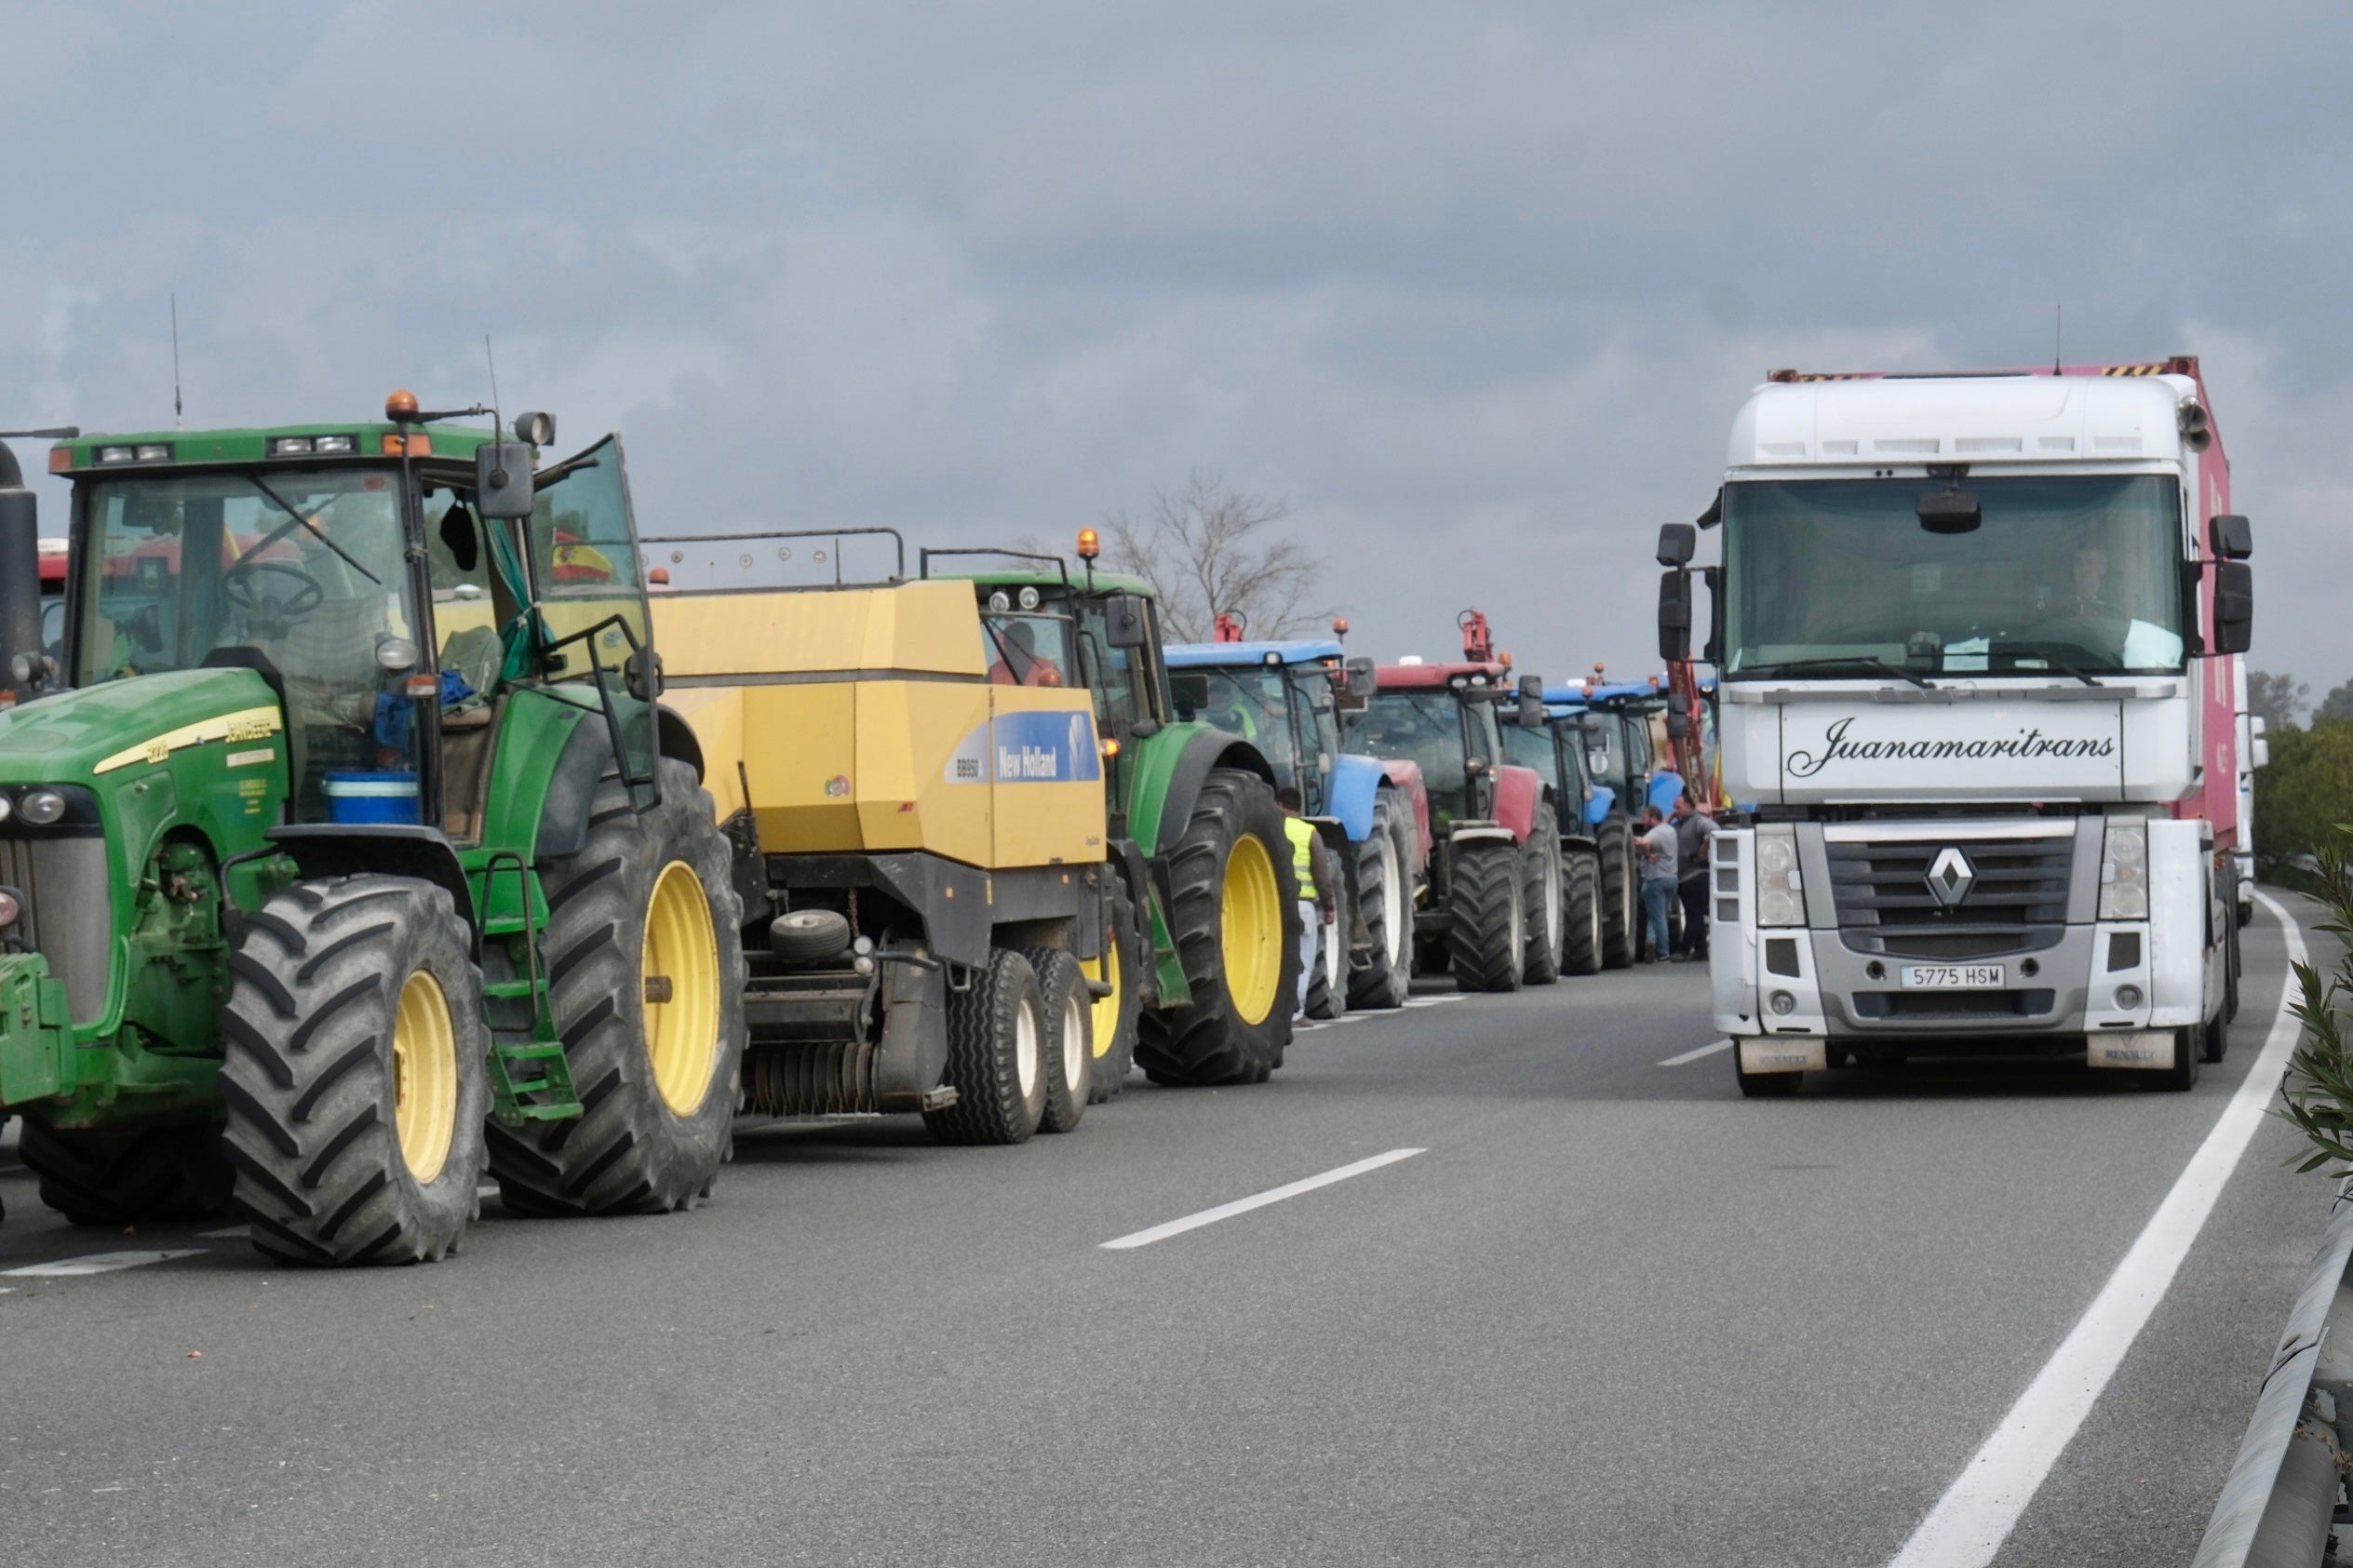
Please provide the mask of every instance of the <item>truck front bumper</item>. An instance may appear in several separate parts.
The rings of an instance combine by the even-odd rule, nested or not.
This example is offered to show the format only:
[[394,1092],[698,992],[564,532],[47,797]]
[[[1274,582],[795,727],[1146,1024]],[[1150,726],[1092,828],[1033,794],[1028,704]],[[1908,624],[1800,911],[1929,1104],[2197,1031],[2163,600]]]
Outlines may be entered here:
[[69,1005],[64,982],[50,976],[46,959],[36,953],[0,953],[0,1109],[19,1106],[61,1093],[73,1084]]

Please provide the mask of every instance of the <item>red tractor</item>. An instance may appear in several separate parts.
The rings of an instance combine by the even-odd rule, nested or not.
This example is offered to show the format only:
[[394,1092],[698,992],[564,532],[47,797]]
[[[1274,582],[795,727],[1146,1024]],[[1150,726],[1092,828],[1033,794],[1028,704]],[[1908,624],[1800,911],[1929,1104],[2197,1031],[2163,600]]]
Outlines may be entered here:
[[1486,616],[1473,609],[1458,619],[1465,640],[1460,663],[1427,663],[1411,659],[1376,667],[1374,693],[1351,728],[1351,744],[1375,756],[1417,763],[1427,793],[1429,814],[1428,875],[1414,925],[1418,973],[1448,970],[1463,990],[1507,991],[1558,979],[1563,954],[1563,869],[1555,801],[1536,771],[1507,763],[1496,705],[1513,701],[1534,705],[1533,723],[1542,723],[1541,683],[1513,682],[1508,657],[1493,650]]

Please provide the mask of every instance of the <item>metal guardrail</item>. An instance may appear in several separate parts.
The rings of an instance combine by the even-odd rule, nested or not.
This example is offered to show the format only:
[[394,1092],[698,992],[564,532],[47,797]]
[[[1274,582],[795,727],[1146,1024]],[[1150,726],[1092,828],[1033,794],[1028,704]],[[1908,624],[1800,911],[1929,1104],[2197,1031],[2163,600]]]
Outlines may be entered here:
[[2317,1568],[2324,1560],[2342,1479],[2339,1462],[2353,1428],[2353,1280],[2347,1280],[2348,1260],[2353,1260],[2353,1179],[2341,1186],[2321,1246],[2294,1304],[2260,1390],[2252,1417],[2194,1559],[2192,1568]]

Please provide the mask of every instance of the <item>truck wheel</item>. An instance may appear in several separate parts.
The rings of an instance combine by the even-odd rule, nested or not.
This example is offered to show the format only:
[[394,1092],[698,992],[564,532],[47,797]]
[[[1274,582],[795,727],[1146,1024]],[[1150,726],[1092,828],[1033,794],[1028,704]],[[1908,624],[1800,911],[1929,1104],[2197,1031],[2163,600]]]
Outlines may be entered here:
[[2228,947],[2226,965],[2225,1023],[2235,1022],[2239,1010],[2239,995],[2242,960],[2240,940],[2238,928],[2233,928],[2228,934],[2227,941]]
[[1737,1044],[1734,1049],[1734,1064],[1737,1082],[1742,1095],[1749,1098],[1793,1098],[1798,1093],[1803,1075],[1797,1072],[1751,1073],[1740,1066]]
[[1209,771],[1183,836],[1167,862],[1173,899],[1167,920],[1189,986],[1191,1006],[1150,1012],[1139,1020],[1136,1059],[1156,1081],[1195,1085],[1263,1081],[1287,1046],[1298,984],[1298,916],[1287,837],[1271,786],[1255,774],[1219,767]]
[[2186,1092],[2194,1088],[2198,1079],[2200,1059],[2205,1057],[2207,1027],[2176,1029],[2172,1066],[2141,1075],[2149,1088],[2165,1092]]
[[2200,1061],[2209,1064],[2218,1064],[2224,1060],[2227,1051],[2229,1016],[2227,1007],[2198,1032]]
[[1385,788],[1375,795],[1372,829],[1357,851],[1358,913],[1368,938],[1371,958],[1366,967],[1349,975],[1348,1003],[1358,1008],[1391,1009],[1401,1007],[1410,994],[1413,908],[1408,848],[1413,824],[1395,793]]
[[1134,1064],[1138,1014],[1140,1011],[1143,942],[1138,932],[1135,905],[1123,891],[1114,891],[1108,904],[1105,952],[1100,958],[1081,963],[1088,979],[1109,983],[1110,993],[1091,1001],[1090,1038],[1093,1054],[1091,1101],[1101,1104],[1122,1093]]
[[939,1142],[964,1145],[1011,1145],[1027,1141],[1040,1127],[1047,1098],[1049,1024],[1038,975],[1019,951],[993,948],[988,962],[974,971],[964,990],[949,989],[948,1003],[948,1056],[944,1082],[959,1091],[955,1105],[922,1114],[926,1125]]
[[1556,816],[1552,806],[1539,806],[1524,852],[1523,906],[1526,912],[1526,936],[1525,983],[1532,986],[1554,984],[1561,974],[1565,928],[1563,858]]
[[1565,869],[1564,924],[1564,972],[1573,975],[1592,975],[1602,968],[1603,920],[1597,860],[1590,851],[1580,850],[1569,852]]
[[1045,1029],[1042,1043],[1043,1104],[1038,1131],[1056,1134],[1076,1129],[1091,1098],[1094,1060],[1090,1027],[1092,1004],[1078,960],[1062,949],[1038,948],[1024,951],[1039,982]]
[[592,803],[589,833],[581,851],[542,875],[548,916],[541,935],[550,1010],[584,1112],[579,1118],[490,1129],[490,1163],[509,1210],[533,1216],[659,1213],[689,1209],[708,1194],[728,1151],[746,1037],[739,898],[731,880],[731,848],[715,824],[712,802],[686,763],[661,761],[661,802],[640,814],[616,774],[605,776]]
[[1626,819],[1614,814],[1605,819],[1596,830],[1603,920],[1602,954],[1604,968],[1623,969],[1633,966],[1640,939],[1639,919],[1636,908],[1637,882],[1634,867],[1630,827]]
[[1350,933],[1353,928],[1353,914],[1346,886],[1335,888],[1336,919],[1324,929],[1318,947],[1319,961],[1316,972],[1310,977],[1306,1011],[1308,1017],[1320,1021],[1332,1021],[1345,1016],[1348,1009],[1348,983],[1350,972]]
[[446,889],[411,878],[361,875],[298,883],[247,918],[222,1025],[224,1057],[218,1082],[228,1112],[223,1144],[253,1246],[273,1259],[309,1266],[431,1262],[454,1250],[478,1205],[477,1188],[483,1166],[489,1039],[480,973],[472,958],[471,932]]
[[222,1152],[218,1124],[141,1126],[60,1131],[26,1117],[21,1126],[20,1157],[38,1179],[40,1199],[74,1225],[117,1227],[137,1223],[205,1219],[220,1214],[229,1203],[232,1172]]
[[1452,892],[1448,938],[1449,960],[1458,985],[1462,991],[1508,992],[1522,988],[1527,938],[1520,846],[1506,839],[1486,839],[1457,844],[1452,858]]

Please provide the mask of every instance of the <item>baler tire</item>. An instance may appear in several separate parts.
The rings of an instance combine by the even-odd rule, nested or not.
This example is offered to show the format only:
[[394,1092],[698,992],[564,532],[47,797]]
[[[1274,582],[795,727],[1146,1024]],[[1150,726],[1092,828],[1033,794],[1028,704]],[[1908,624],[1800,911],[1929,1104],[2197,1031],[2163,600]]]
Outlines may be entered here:
[[212,1122],[58,1131],[29,1117],[22,1119],[19,1158],[38,1179],[41,1201],[76,1226],[114,1227],[140,1223],[198,1220],[219,1216],[228,1206],[233,1173],[220,1147],[220,1126]]
[[1094,966],[1100,972],[1108,961],[1115,970],[1108,977],[1115,988],[1112,996],[1100,1001],[1089,1024],[1093,1051],[1091,1103],[1105,1103],[1122,1093],[1133,1067],[1145,969],[1135,905],[1124,891],[1114,891],[1109,901],[1105,936],[1106,958]]
[[[1189,986],[1191,1006],[1146,1012],[1139,1020],[1136,1058],[1155,1082],[1203,1085],[1263,1081],[1289,1043],[1298,980],[1298,914],[1289,843],[1271,786],[1256,774],[1226,767],[1209,771],[1181,839],[1168,857],[1168,886],[1174,891],[1168,923]],[[1231,858],[1244,839],[1254,839],[1273,876],[1275,909],[1258,910],[1259,918],[1275,920],[1274,932],[1259,931],[1257,941],[1275,935],[1274,983],[1261,1016],[1252,1020],[1238,1005],[1226,970],[1223,909]]]
[[1566,931],[1564,948],[1564,972],[1582,977],[1601,972],[1603,926],[1598,861],[1591,851],[1580,849],[1569,852],[1565,875],[1564,920]]
[[1631,968],[1638,953],[1642,937],[1636,903],[1637,879],[1634,864],[1631,829],[1626,817],[1612,813],[1596,829],[1603,914],[1602,958],[1605,969]]
[[838,911],[817,908],[792,912],[776,918],[770,925],[771,948],[778,959],[787,963],[813,963],[829,961],[850,949],[855,937],[845,916]]
[[1451,970],[1459,988],[1465,992],[1513,992],[1524,985],[1526,938],[1521,846],[1507,839],[1485,839],[1458,844],[1453,851],[1448,950]]
[[[947,1009],[948,1054],[943,1081],[959,1092],[954,1105],[921,1113],[927,1128],[941,1144],[1010,1146],[1028,1141],[1040,1127],[1047,1095],[1047,1025],[1042,990],[1029,962],[1016,950],[995,948],[961,991],[949,987]],[[1026,1023],[1029,1032],[1026,1085],[1022,1032]]]
[[1090,998],[1079,962],[1068,950],[1034,947],[1023,951],[1040,985],[1043,1026],[1041,1047],[1043,1101],[1038,1131],[1061,1134],[1076,1130],[1091,1099],[1093,1070]]
[[1344,1017],[1348,1010],[1348,984],[1350,973],[1350,934],[1353,928],[1353,915],[1345,883],[1333,889],[1336,919],[1323,927],[1318,945],[1318,959],[1315,973],[1310,974],[1305,1012],[1310,1019],[1326,1023]]
[[1348,984],[1348,1004],[1360,1009],[1388,1010],[1402,1007],[1410,994],[1413,951],[1410,838],[1413,825],[1395,790],[1380,789],[1374,798],[1372,829],[1358,849],[1357,879],[1360,916],[1368,938],[1370,956],[1366,968],[1351,972]]
[[[434,1262],[455,1251],[478,1205],[489,1091],[484,1063],[490,1043],[480,972],[472,957],[472,933],[447,890],[415,878],[366,874],[295,883],[246,920],[222,1023],[224,1057],[218,1079],[228,1114],[222,1147],[235,1173],[235,1198],[256,1250],[282,1263],[315,1266]],[[418,1120],[403,1124],[403,1096],[414,1093]],[[421,1145],[403,1148],[412,1131]]]
[[1566,921],[1563,857],[1554,808],[1540,804],[1527,839],[1523,847],[1525,885],[1522,893],[1527,938],[1523,982],[1529,986],[1556,984],[1562,972]]
[[[545,1217],[679,1212],[707,1198],[729,1151],[746,1038],[742,996],[746,972],[730,845],[716,825],[711,799],[685,762],[663,759],[660,804],[640,814],[617,773],[604,776],[592,801],[588,835],[580,851],[541,873],[548,915],[540,934],[549,1009],[584,1112],[579,1118],[490,1126],[490,1163],[506,1207],[519,1214]],[[691,903],[664,912],[682,955],[706,958],[716,992],[710,1058],[698,1099],[676,1106],[662,1085],[648,1018],[648,928],[657,898],[692,898],[663,880],[673,866],[684,866],[700,889],[712,945],[704,950]],[[680,1040],[691,1070],[701,1047],[691,1038]]]

